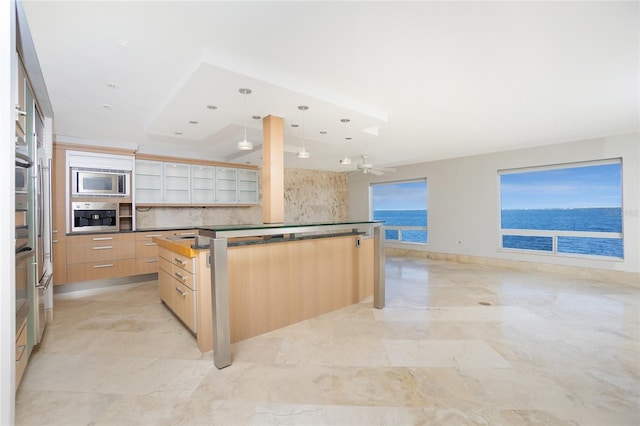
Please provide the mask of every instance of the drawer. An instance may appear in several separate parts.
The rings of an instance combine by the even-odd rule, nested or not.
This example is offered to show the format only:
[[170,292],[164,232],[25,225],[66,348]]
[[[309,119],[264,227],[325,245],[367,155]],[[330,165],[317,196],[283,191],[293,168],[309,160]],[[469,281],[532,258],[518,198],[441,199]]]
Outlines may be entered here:
[[110,260],[127,259],[131,259],[135,258],[135,247],[133,240],[129,242],[111,241],[98,241],[88,244],[84,244],[72,243],[69,238],[67,241],[67,260],[69,264],[92,262],[101,262]]
[[77,235],[69,236],[69,243],[74,245],[77,244],[91,244],[96,243],[125,242],[131,244],[135,241],[135,237],[133,233],[121,233],[117,234],[113,233],[111,234],[103,234],[81,235]]
[[192,290],[196,290],[194,277],[193,274],[178,266],[174,264],[172,266],[172,277],[179,282]]
[[166,272],[171,276],[172,274],[172,265],[170,261],[163,257],[159,257],[159,270],[162,270]]
[[196,303],[195,292],[189,288],[181,284],[175,280],[173,280],[174,284],[172,289],[173,295],[172,299],[173,303],[172,309],[176,315],[180,318],[190,330],[197,333],[196,324]]
[[113,260],[102,262],[98,262],[71,264],[67,265],[67,278],[69,283],[96,280],[101,279],[121,277],[135,275],[136,266],[134,259],[125,259],[121,260]]
[[159,256],[154,256],[156,257],[136,258],[136,275],[151,273],[157,273],[159,269]]
[[147,240],[135,240],[135,253],[136,257],[140,258],[147,257],[158,257],[159,255],[158,244],[153,242],[153,241],[149,239]]
[[170,272],[164,271],[166,270],[159,269],[158,276],[158,282],[159,294],[162,301],[166,304],[171,307],[173,303],[173,288],[175,284],[175,280],[171,276]]
[[162,237],[168,235],[172,235],[171,233],[164,231],[149,231],[147,232],[136,232],[135,235],[135,240],[138,241],[147,241],[151,242],[153,237]]
[[185,270],[186,272],[193,273],[195,269],[194,264],[195,258],[188,257],[172,251],[163,247],[160,247],[159,252],[159,256],[167,260],[171,263]]
[[165,303],[182,322],[194,333],[197,331],[196,314],[196,293],[187,287],[181,284],[168,273],[163,270],[159,270],[159,293],[161,298]]
[[168,236],[194,236],[199,234],[199,233],[198,229],[192,229],[190,230],[185,230],[167,231],[165,235]]
[[16,342],[16,354],[15,363],[16,361],[15,376],[16,380],[15,387],[17,389],[20,383],[26,367],[28,361],[27,342],[27,335],[26,320],[23,324],[17,335]]

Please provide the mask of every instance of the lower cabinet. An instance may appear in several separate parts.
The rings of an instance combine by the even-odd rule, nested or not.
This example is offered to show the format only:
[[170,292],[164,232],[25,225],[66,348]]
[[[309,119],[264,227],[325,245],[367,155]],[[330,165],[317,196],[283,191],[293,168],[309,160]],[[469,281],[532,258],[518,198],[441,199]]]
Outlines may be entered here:
[[76,236],[68,236],[67,241],[67,282],[70,283],[128,276],[136,274],[135,248],[135,239],[132,233],[124,234],[99,234]]
[[55,236],[52,240],[53,260],[53,283],[55,285],[67,284],[67,274],[66,237]]
[[164,302],[173,312],[194,334],[198,332],[196,317],[197,313],[196,302],[196,290],[194,268],[195,259],[181,255],[164,248],[160,248],[159,270],[158,281],[160,297]]
[[20,327],[20,331],[16,334],[16,357],[15,380],[16,378],[15,386],[16,390],[19,386],[22,378],[28,361],[27,340],[27,335],[26,318],[23,323]]

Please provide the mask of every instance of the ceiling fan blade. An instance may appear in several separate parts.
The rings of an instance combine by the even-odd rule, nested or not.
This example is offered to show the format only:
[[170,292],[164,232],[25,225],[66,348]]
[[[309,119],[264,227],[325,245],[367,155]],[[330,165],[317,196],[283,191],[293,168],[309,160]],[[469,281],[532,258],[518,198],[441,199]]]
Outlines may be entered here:
[[384,168],[378,168],[378,170],[385,172],[396,172],[396,169],[394,168],[386,168],[382,167]]
[[373,169],[368,169],[368,173],[370,173],[376,175],[383,175],[384,173],[384,172],[378,169],[375,169],[371,168]]

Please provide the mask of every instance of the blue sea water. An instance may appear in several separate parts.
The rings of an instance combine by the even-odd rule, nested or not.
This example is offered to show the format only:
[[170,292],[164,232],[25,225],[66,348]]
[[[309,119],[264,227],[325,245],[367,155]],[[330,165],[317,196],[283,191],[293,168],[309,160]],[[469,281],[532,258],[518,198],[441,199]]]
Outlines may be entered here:
[[[394,226],[427,226],[427,210],[374,210],[374,220],[384,221],[385,225]],[[406,242],[426,243],[428,239],[428,231],[411,230],[402,232],[402,240]],[[398,240],[398,230],[385,230],[385,238],[388,240]]]
[[[502,210],[501,215],[502,229],[558,230],[565,231],[610,232],[622,232],[622,210],[618,208],[584,208],[582,209],[541,209],[519,210]],[[558,251],[562,253],[582,254],[608,256],[623,258],[623,240],[610,238],[558,237]],[[427,226],[428,210],[374,210],[374,220],[384,221],[386,226]],[[544,251],[552,251],[552,237],[522,236],[503,236],[503,247]],[[402,231],[402,240],[407,242],[426,243],[428,239],[428,231]],[[398,230],[385,230],[385,236],[387,240],[398,240]]]
[[[536,209],[514,210],[501,210],[501,221],[502,229],[556,230],[563,231],[611,232],[621,233],[622,228],[622,208],[580,208],[576,209]],[[558,237],[557,250],[561,253],[568,253],[606,256],[623,258],[623,240],[611,238]],[[504,236],[503,238],[503,247],[544,251],[552,252],[552,237],[524,236]]]

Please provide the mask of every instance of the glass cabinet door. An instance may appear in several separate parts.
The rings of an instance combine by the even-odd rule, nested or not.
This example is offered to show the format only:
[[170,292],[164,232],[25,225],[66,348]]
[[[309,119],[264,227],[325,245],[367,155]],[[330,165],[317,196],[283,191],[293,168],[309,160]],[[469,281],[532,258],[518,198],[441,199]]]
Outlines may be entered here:
[[162,185],[162,168],[163,162],[144,160],[136,160],[135,183],[135,192],[134,196],[137,203],[161,203],[163,200]]
[[254,204],[258,202],[258,175],[257,171],[253,170],[238,169],[238,203],[245,204]]
[[196,165],[191,165],[191,204],[214,204],[216,195],[215,190],[215,179],[216,175],[215,170],[216,168],[212,166]]
[[219,204],[233,204],[237,203],[237,169],[230,168],[216,167],[216,202]]
[[190,165],[182,163],[164,163],[164,202],[170,204],[177,204],[190,203]]

